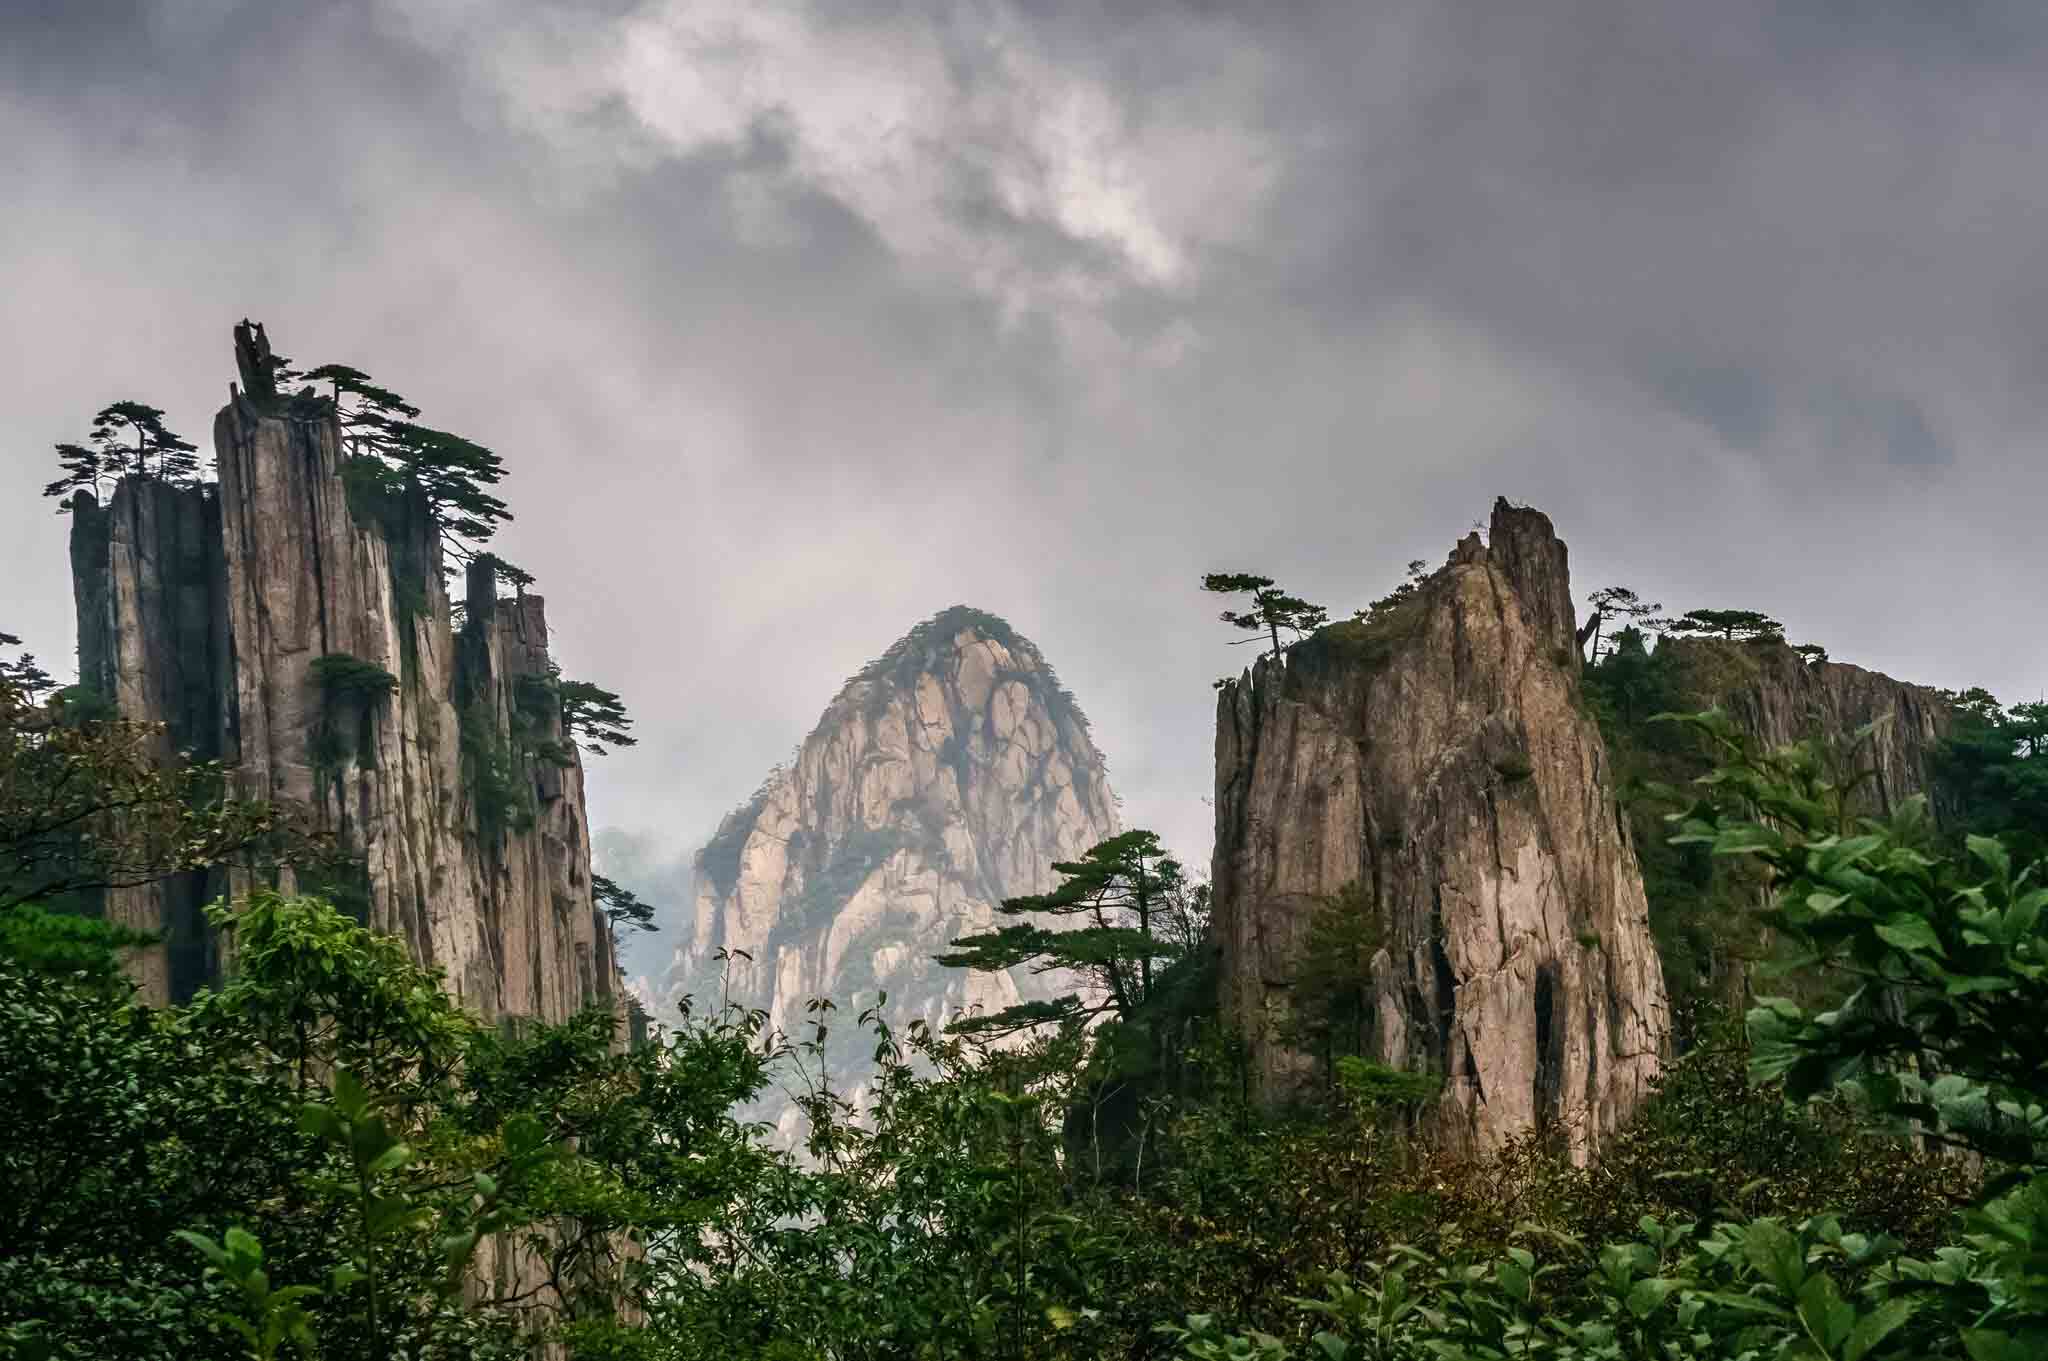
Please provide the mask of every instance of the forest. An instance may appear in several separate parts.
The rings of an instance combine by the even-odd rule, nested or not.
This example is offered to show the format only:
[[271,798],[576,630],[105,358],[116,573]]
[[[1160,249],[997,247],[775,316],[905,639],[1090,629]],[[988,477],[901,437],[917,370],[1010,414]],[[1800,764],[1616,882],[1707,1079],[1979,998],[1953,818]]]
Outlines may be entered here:
[[[1254,1093],[1241,1038],[1219,1007],[1210,890],[1145,830],[1126,831],[1057,869],[1060,887],[1002,905],[1018,922],[957,940],[941,965],[978,971],[1057,966],[1089,985],[1061,999],[905,1030],[819,997],[787,1034],[758,1012],[698,997],[681,1025],[629,1037],[618,1007],[595,1006],[556,1024],[466,1009],[439,974],[304,872],[294,893],[261,886],[337,853],[329,833],[288,807],[238,796],[221,764],[162,752],[158,733],[83,686],[62,687],[11,637],[0,684],[0,1348],[16,1358],[846,1358],[1771,1358],[2042,1357],[2048,1344],[2048,710],[1958,693],[1933,790],[1874,817],[1857,797],[1881,726],[1769,748],[1701,699],[1700,660],[1788,646],[1774,621],[1752,611],[1698,611],[1669,620],[1618,586],[1595,594],[1577,697],[1604,741],[1634,838],[1675,1017],[1673,1050],[1646,1103],[1586,1157],[1541,1124],[1487,1150],[1431,1134],[1440,1077],[1378,1063],[1363,976],[1382,926],[1357,888],[1319,904],[1292,1014],[1311,1078],[1280,1103]],[[489,451],[411,424],[416,412],[351,369],[314,371],[349,421],[355,460],[397,506],[425,500],[455,551],[472,558],[498,518]],[[229,967],[186,999],[151,1004],[123,964],[148,939],[93,910],[108,890],[228,863],[252,886],[205,909]],[[1212,574],[1205,588],[1250,601],[1222,618],[1281,661],[1298,640],[1376,638],[1428,587],[1419,563],[1403,585],[1343,623],[1260,576]],[[190,449],[139,403],[104,411],[92,445],[66,447],[62,495],[105,479],[191,479]],[[630,742],[618,696],[591,686],[540,705],[522,760],[564,762],[548,736]],[[775,1083],[797,1087],[802,1146],[784,1149],[737,1113]],[[319,673],[365,707],[390,702],[398,678],[344,658]],[[816,1059],[854,1040],[879,1074],[857,1094],[833,1089]],[[653,910],[603,880],[594,894],[615,929]]]

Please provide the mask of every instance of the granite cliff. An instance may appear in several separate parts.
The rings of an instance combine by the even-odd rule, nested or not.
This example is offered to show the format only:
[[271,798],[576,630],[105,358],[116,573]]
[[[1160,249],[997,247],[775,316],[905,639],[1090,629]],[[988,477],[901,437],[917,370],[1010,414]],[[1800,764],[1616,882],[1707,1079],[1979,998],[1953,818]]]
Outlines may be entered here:
[[[1943,740],[1953,729],[1954,711],[1948,695],[1853,665],[1805,657],[1778,638],[1741,641],[1666,636],[1652,654],[1610,660],[1595,671],[1595,687],[1607,690],[1606,728],[1642,864],[1652,921],[1684,1040],[1703,1003],[1737,1016],[1750,1005],[1755,964],[1774,948],[1753,915],[1763,890],[1745,866],[1692,848],[1665,845],[1667,801],[1642,794],[1649,782],[1681,789],[1712,768],[1712,755],[1692,733],[1647,719],[1658,710],[1689,712],[1718,707],[1767,749],[1815,737],[1845,748],[1866,725],[1878,724],[1869,742],[1852,755],[1857,767],[1871,774],[1854,792],[1851,803],[1865,814],[1884,816],[1915,795],[1928,795],[1938,820],[1948,813],[1934,772]],[[1770,991],[1803,993],[1815,980],[1788,977],[1772,983]],[[1609,683],[1609,676],[1630,677],[1645,693],[1635,696]]]
[[[110,699],[123,716],[165,724],[165,746],[225,762],[241,795],[301,804],[346,852],[349,869],[318,886],[375,928],[403,936],[418,959],[446,970],[449,989],[477,1011],[558,1019],[617,996],[610,927],[593,905],[582,768],[552,703],[545,603],[537,594],[501,599],[487,561],[470,566],[459,627],[445,587],[441,535],[423,498],[357,475],[330,405],[273,395],[261,329],[237,328],[241,381],[213,425],[219,484],[186,487],[129,477],[102,504],[83,491],[72,501],[72,547],[82,685]],[[136,965],[145,997],[158,1001],[187,996],[222,966],[199,909],[236,883],[217,870],[108,894],[109,916],[169,936]]]
[[1659,641],[1658,652],[1669,650],[1676,679],[1688,702],[1699,707],[1719,706],[1742,728],[1770,747],[1781,746],[1814,736],[1847,742],[1861,728],[1888,716],[1859,760],[1875,777],[1857,791],[1858,800],[1870,813],[1885,814],[1916,794],[1935,796],[1934,763],[1941,741],[1953,728],[1952,700],[1938,690],[1901,681],[1858,666],[1829,660],[1809,661],[1780,641],[1730,644],[1713,640],[1669,638]]
[[1444,1082],[1428,1121],[1449,1141],[1485,1147],[1540,1124],[1562,1130],[1581,1154],[1632,1111],[1668,1051],[1668,1006],[1631,834],[1616,805],[1602,734],[1583,706],[1566,548],[1541,513],[1497,503],[1486,543],[1476,533],[1457,545],[1446,565],[1366,619],[1332,625],[1220,688],[1216,750],[1215,925],[1221,948],[1222,1010],[1246,1035],[1256,1087],[1278,1098],[1310,1079],[1315,1061],[1289,1040],[1293,990],[1317,913],[1345,899],[1369,915],[1380,945],[1369,966],[1370,1053],[1386,1066],[1438,1075]]
[[773,771],[751,800],[727,816],[696,860],[694,919],[669,977],[670,996],[715,1005],[723,998],[767,1011],[773,1025],[797,1033],[809,998],[829,997],[838,1004],[849,1049],[834,1060],[835,1077],[858,1070],[860,1045],[850,1018],[880,990],[888,992],[887,1018],[899,1026],[919,1017],[937,1028],[963,1007],[993,1008],[1066,990],[1030,974],[980,974],[938,966],[930,958],[957,936],[988,928],[1002,899],[1053,888],[1052,863],[1072,859],[1119,829],[1116,804],[1084,717],[1035,646],[995,616],[960,605],[919,625],[843,687],[789,764]]

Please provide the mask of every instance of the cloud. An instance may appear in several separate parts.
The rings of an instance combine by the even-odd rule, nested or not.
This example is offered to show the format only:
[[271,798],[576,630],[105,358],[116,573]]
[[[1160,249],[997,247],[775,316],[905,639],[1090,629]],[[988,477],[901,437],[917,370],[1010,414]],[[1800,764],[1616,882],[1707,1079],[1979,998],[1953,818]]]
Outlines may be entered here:
[[1941,684],[2038,689],[2048,647],[2006,621],[2036,616],[2048,364],[2048,185],[2037,175],[2048,19],[2034,4],[1625,3],[1028,3],[920,0],[377,0],[373,5],[77,2],[0,16],[1,264],[10,282],[0,574],[19,590],[0,625],[58,656],[70,631],[61,524],[37,498],[49,450],[112,397],[139,395],[203,432],[229,378],[228,324],[257,315],[296,359],[352,361],[507,456],[515,512],[503,551],[540,576],[568,668],[626,693],[645,737],[595,770],[598,818],[681,841],[699,835],[803,735],[841,680],[931,611],[964,600],[1001,613],[1040,644],[1094,719],[1128,814],[1199,858],[1207,842],[1212,678],[1242,663],[1195,584],[1204,569],[1261,570],[1344,612],[1386,591],[1411,557],[1437,560],[1501,492],[1549,510],[1570,542],[1581,591],[1622,580],[1671,605],[1763,607],[1838,656]]

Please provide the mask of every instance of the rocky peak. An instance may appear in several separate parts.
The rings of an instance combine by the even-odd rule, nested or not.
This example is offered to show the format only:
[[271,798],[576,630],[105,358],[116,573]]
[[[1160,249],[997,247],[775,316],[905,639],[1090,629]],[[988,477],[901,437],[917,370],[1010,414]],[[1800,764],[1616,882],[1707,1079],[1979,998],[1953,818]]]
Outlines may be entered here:
[[[539,596],[499,602],[490,570],[471,571],[467,623],[454,630],[438,534],[421,499],[353,475],[332,407],[309,398],[276,399],[267,340],[246,322],[235,334],[243,383],[214,421],[219,486],[176,487],[148,477],[123,480],[103,508],[87,494],[75,499],[71,546],[83,684],[108,697],[125,717],[167,724],[169,744],[226,761],[243,796],[302,803],[335,837],[353,867],[321,889],[373,926],[403,937],[420,960],[446,969],[449,988],[479,1011],[564,1019],[587,1003],[616,997],[609,929],[592,902],[581,764],[531,682],[547,672],[547,623]],[[159,1001],[187,995],[220,967],[199,908],[222,892],[248,887],[217,870],[108,894],[109,916],[170,938],[138,962],[144,996]],[[377,682],[363,690],[336,683],[350,675]]]
[[772,771],[751,800],[728,815],[697,858],[694,922],[671,973],[671,996],[693,995],[700,1005],[724,997],[766,1010],[775,1025],[795,1029],[812,997],[831,997],[844,1012],[886,989],[892,1023],[921,1017],[936,1028],[964,1006],[999,1007],[1054,991],[1041,977],[973,974],[932,963],[954,937],[988,928],[1002,899],[1053,888],[1052,863],[1073,858],[1119,829],[1114,795],[1080,709],[1035,646],[994,614],[958,605],[920,624],[847,682],[789,763]]
[[1362,981],[1370,1003],[1367,1058],[1444,1079],[1430,1122],[1448,1139],[1485,1146],[1542,1123],[1562,1130],[1582,1153],[1634,1108],[1668,1047],[1668,1010],[1634,850],[1615,807],[1602,736],[1581,705],[1567,552],[1545,515],[1497,502],[1487,542],[1472,535],[1407,599],[1367,620],[1339,622],[1221,688],[1218,709],[1214,894],[1224,1011],[1246,1034],[1259,1087],[1274,1099],[1320,1077],[1319,1063],[1293,1040],[1294,990],[1317,918],[1340,900],[1367,914],[1381,943]]

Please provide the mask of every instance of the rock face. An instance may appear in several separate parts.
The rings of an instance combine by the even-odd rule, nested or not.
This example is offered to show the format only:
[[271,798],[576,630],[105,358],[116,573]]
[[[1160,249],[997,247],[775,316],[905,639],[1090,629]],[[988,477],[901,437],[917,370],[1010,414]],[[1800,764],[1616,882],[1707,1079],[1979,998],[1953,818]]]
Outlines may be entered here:
[[1314,1062],[1287,1043],[1291,992],[1318,905],[1350,886],[1375,917],[1383,946],[1370,961],[1371,1046],[1385,1065],[1442,1076],[1445,1085],[1429,1121],[1448,1141],[1483,1147],[1542,1123],[1562,1130],[1581,1154],[1633,1109],[1668,1049],[1668,1009],[1636,856],[1615,804],[1601,733],[1582,709],[1566,549],[1542,514],[1497,503],[1487,543],[1472,534],[1412,596],[1367,621],[1334,625],[1222,688],[1218,708],[1214,898],[1224,1013],[1244,1030],[1258,1086],[1275,1099],[1309,1078]]
[[881,989],[888,992],[887,1017],[898,1027],[919,1016],[937,1028],[962,1007],[994,1008],[1064,990],[1045,977],[972,973],[932,963],[952,938],[989,927],[1000,900],[1053,888],[1052,863],[1072,859],[1120,829],[1115,802],[1083,716],[1036,648],[993,615],[961,605],[925,621],[847,684],[787,766],[774,770],[750,801],[727,816],[695,862],[695,924],[670,973],[671,995],[715,1006],[722,997],[768,1011],[772,1024],[796,1032],[811,997],[831,997],[841,1009],[838,1029],[851,1043],[839,1072],[851,1072],[861,1046],[850,1018]]
[[1718,705],[1740,726],[1768,746],[1782,746],[1815,736],[1846,743],[1862,727],[1890,715],[1858,760],[1876,776],[1858,790],[1858,799],[1872,814],[1887,814],[1913,795],[1936,793],[1933,760],[1953,724],[1953,705],[1943,693],[1843,662],[1809,662],[1782,642],[1738,643],[1671,637],[1659,642],[1658,650],[1672,649],[1685,688],[1701,706]]
[[[1672,688],[1658,706],[1687,712],[1717,707],[1768,749],[1816,737],[1845,748],[1861,728],[1890,716],[1851,758],[1873,777],[1856,787],[1851,803],[1864,815],[1885,816],[1916,795],[1929,795],[1938,821],[1947,814],[1935,776],[1935,760],[1955,714],[1946,695],[1852,665],[1809,661],[1782,642],[1664,637],[1654,653]],[[1758,977],[1753,965],[1773,952],[1771,936],[1754,917],[1765,890],[1747,867],[1698,855],[1675,855],[1650,843],[1665,834],[1663,802],[1644,800],[1631,805],[1630,822],[1644,852],[1652,920],[1664,949],[1667,988],[1680,1012],[1682,1033],[1700,1002],[1738,1016],[1752,1004]],[[1644,776],[1681,787],[1712,769],[1712,753],[1680,742],[1650,758]],[[1619,736],[1621,764],[1644,763],[1639,728]],[[1796,976],[1773,976],[1763,991],[1802,995],[1813,980]]]
[[[355,869],[321,888],[372,926],[404,937],[419,960],[446,969],[449,990],[482,1013],[560,1018],[616,994],[610,930],[592,902],[582,768],[548,698],[547,626],[540,596],[500,600],[489,568],[471,569],[465,621],[453,627],[438,533],[425,504],[351,473],[335,417],[322,405],[233,394],[214,424],[219,486],[180,488],[132,477],[118,485],[104,509],[82,492],[75,502],[72,546],[83,683],[113,699],[123,716],[167,724],[167,744],[228,763],[241,795],[306,804],[349,854]],[[171,946],[139,964],[144,995],[158,1001],[185,997],[221,967],[197,909],[226,886],[219,872],[110,895],[109,915],[146,928],[170,927]],[[245,362],[244,385],[259,389]]]

